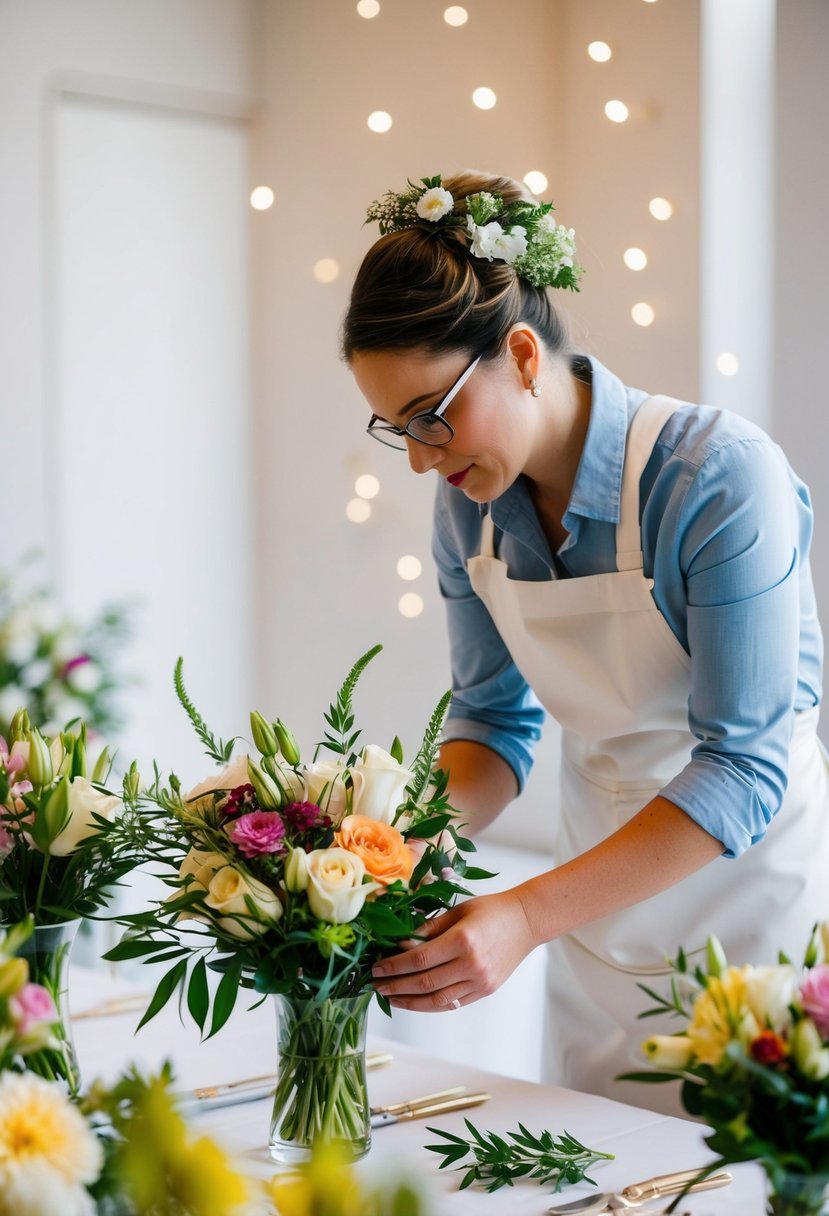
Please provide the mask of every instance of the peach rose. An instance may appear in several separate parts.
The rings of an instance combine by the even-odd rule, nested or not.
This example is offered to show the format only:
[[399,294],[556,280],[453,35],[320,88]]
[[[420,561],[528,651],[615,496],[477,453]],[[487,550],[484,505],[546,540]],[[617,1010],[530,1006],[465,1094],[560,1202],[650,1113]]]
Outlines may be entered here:
[[396,880],[409,881],[417,859],[415,853],[405,842],[400,832],[395,827],[364,815],[350,815],[344,819],[335,835],[337,845],[361,858],[369,875],[382,885],[388,885]]

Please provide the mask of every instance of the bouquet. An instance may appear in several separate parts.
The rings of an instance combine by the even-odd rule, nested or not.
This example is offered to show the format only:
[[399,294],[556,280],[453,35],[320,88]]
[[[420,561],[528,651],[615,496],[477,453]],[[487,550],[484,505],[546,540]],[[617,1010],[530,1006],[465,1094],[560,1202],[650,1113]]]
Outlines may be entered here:
[[[434,768],[449,692],[440,700],[410,767],[404,766],[401,742],[395,738],[388,751],[371,744],[358,751],[351,697],[360,674],[382,647],[376,646],[355,663],[325,717],[327,728],[311,763],[303,763],[296,740],[280,718],[272,722],[256,711],[250,716],[254,753],[233,757],[233,746],[213,737],[184,689],[180,659],[174,676],[179,699],[212,759],[225,767],[184,795],[175,775],[164,786],[159,778],[136,802],[152,825],[149,855],[165,869],[173,894],[150,910],[121,918],[129,933],[105,958],[170,962],[140,1024],[152,1018],[178,991],[203,1033],[213,1034],[227,1021],[241,986],[282,996],[280,1063],[271,1146],[277,1156],[279,1143],[297,1145],[297,1159],[305,1159],[315,1137],[343,1140],[360,1156],[369,1146],[364,1067],[365,1014],[372,994],[371,965],[416,935],[428,917],[450,907],[468,880],[491,876],[468,865],[464,855],[474,847],[458,833],[446,795],[447,775]],[[208,983],[208,966],[223,976],[214,991]],[[334,758],[317,759],[323,749]]]
[[[80,1080],[66,1004],[66,965],[80,918],[93,916],[108,900],[113,885],[137,865],[143,846],[144,823],[133,815],[122,815],[123,797],[106,788],[112,761],[105,747],[88,776],[85,723],[48,740],[32,723],[26,710],[18,710],[12,719],[10,743],[0,736],[0,922],[7,925],[30,921],[30,929],[15,948],[26,957],[34,982],[45,988],[57,1010],[56,1024],[48,1044],[30,1055],[27,1068],[49,1078],[59,1077],[76,1093]],[[123,779],[124,788],[133,795],[141,781],[133,764]]]
[[822,1211],[829,1173],[829,924],[819,924],[814,930],[801,968],[782,956],[776,965],[729,967],[718,940],[709,938],[705,968],[691,967],[683,950],[672,964],[673,975],[670,998],[639,985],[658,1004],[641,1017],[672,1012],[685,1020],[685,1028],[675,1035],[653,1035],[643,1043],[644,1054],[659,1071],[627,1074],[623,1079],[652,1082],[680,1079],[682,1102],[688,1113],[703,1120],[714,1130],[705,1141],[720,1157],[711,1167],[756,1159],[766,1172],[770,1186],[769,1211],[777,1216],[815,1216]]
[[123,605],[106,605],[88,624],[81,626],[62,616],[47,588],[17,592],[13,577],[0,571],[0,734],[6,734],[16,706],[23,704],[48,733],[56,733],[64,723],[81,717],[94,732],[109,735],[120,723],[116,694],[122,680],[116,669],[115,651],[130,631],[128,615]]

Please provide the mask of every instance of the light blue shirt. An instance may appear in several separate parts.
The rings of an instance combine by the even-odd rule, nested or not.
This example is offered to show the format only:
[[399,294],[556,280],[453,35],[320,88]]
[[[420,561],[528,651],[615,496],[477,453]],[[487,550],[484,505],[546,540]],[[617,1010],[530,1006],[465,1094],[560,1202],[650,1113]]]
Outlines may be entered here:
[[[736,857],[761,838],[781,804],[787,783],[788,750],[795,714],[818,705],[821,695],[822,641],[809,565],[812,514],[808,490],[791,470],[778,446],[761,430],[739,416],[702,405],[679,408],[663,429],[639,483],[644,574],[654,580],[654,600],[691,660],[688,721],[697,742],[688,764],[661,792],[724,844],[725,856]],[[484,604],[471,589],[465,561],[480,552],[482,515],[491,509],[497,551],[515,580],[536,581],[614,572],[625,436],[633,413],[648,394],[625,386],[595,359],[579,358],[573,370],[594,385],[588,432],[563,523],[569,534],[557,554],[552,554],[522,476],[489,507],[481,507],[440,477],[436,501],[433,550],[447,610],[452,663],[453,697],[443,737],[476,740],[503,756],[524,788],[545,712],[516,668]]]

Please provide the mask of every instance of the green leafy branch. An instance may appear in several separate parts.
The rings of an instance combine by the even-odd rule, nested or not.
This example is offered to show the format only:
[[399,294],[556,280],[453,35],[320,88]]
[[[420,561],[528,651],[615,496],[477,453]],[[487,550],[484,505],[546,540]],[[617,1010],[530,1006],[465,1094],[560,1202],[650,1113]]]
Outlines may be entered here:
[[324,732],[324,740],[317,747],[325,747],[336,754],[347,757],[351,754],[361,730],[351,732],[354,724],[354,717],[352,709],[352,699],[355,686],[360,676],[368,664],[382,649],[382,645],[377,644],[357,660],[349,672],[333,703],[323,718],[337,735],[332,735],[329,731]]
[[413,779],[407,789],[411,802],[415,804],[420,802],[429,785],[440,744],[442,729],[452,696],[450,689],[442,696],[429,721],[419,750],[412,764]]
[[587,1148],[567,1132],[557,1136],[545,1130],[535,1136],[520,1122],[518,1132],[507,1132],[508,1140],[491,1131],[481,1132],[469,1120],[464,1119],[471,1138],[467,1139],[437,1128],[429,1127],[429,1131],[444,1138],[446,1144],[425,1145],[427,1150],[444,1156],[439,1168],[455,1167],[460,1169],[465,1158],[472,1157],[475,1163],[467,1168],[459,1188],[464,1189],[477,1182],[485,1185],[487,1191],[492,1192],[504,1186],[512,1186],[516,1179],[528,1178],[542,1185],[551,1183],[558,1192],[564,1182],[594,1181],[587,1177],[587,1170],[601,1160],[612,1160],[614,1155]]
[[190,699],[183,682],[183,658],[179,657],[176,663],[174,673],[174,681],[176,693],[179,701],[186,713],[199,737],[205,745],[206,754],[220,764],[227,764],[231,757],[234,745],[235,739],[226,742],[221,739],[217,739],[209,729]]

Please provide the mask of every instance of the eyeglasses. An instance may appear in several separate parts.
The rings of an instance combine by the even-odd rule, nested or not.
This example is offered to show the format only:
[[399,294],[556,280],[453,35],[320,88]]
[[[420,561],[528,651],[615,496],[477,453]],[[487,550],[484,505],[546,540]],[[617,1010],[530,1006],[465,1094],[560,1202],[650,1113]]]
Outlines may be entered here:
[[461,374],[438,404],[431,409],[414,415],[403,428],[383,422],[376,414],[372,416],[367,428],[367,434],[384,444],[398,450],[406,450],[405,436],[409,436],[418,442],[432,446],[440,446],[449,442],[454,436],[454,430],[450,424],[443,416],[448,406],[472,374],[483,355],[476,357]]

